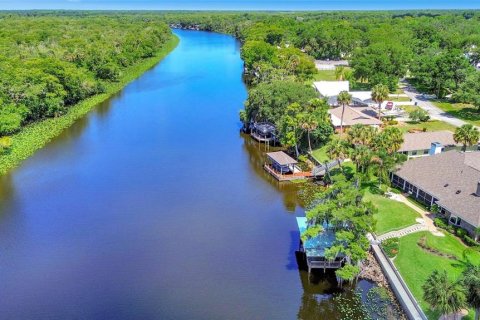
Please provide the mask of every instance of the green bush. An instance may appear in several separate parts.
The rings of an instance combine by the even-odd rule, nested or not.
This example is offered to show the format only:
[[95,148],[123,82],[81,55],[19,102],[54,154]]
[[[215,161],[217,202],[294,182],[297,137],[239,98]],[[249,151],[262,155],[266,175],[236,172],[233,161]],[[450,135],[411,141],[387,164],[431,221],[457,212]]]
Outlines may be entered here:
[[477,242],[472,238],[467,235],[464,235],[463,238],[464,243],[469,246],[474,247],[480,248],[480,244]]
[[417,109],[409,113],[409,117],[412,121],[417,122],[425,122],[429,120],[430,118],[428,112],[422,109]]
[[468,234],[464,229],[460,228],[456,228],[455,232],[457,236],[463,239],[464,239],[465,236],[468,236]]
[[435,218],[434,220],[434,224],[435,226],[443,229],[447,229],[448,224],[446,220],[447,219],[441,218]]
[[391,238],[382,242],[382,246],[388,257],[391,258],[395,257],[398,253],[399,249],[399,239],[397,238]]

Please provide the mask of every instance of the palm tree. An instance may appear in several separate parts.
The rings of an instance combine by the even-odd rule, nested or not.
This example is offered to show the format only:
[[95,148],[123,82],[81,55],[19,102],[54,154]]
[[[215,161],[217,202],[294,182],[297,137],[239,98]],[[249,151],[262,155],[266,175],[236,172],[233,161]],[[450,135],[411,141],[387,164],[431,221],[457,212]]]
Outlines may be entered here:
[[455,142],[457,143],[461,143],[463,144],[462,151],[466,151],[467,146],[471,146],[479,142],[480,137],[480,133],[476,127],[475,127],[471,124],[466,124],[456,129],[453,137]]
[[382,151],[372,157],[371,162],[373,163],[376,170],[378,180],[379,188],[380,189],[382,183],[388,183],[389,179],[389,174],[395,166],[396,164],[395,158],[391,156],[387,153]]
[[457,281],[453,282],[449,279],[446,271],[440,272],[436,269],[427,279],[422,288],[423,290],[424,300],[429,303],[432,308],[433,309],[438,311],[445,315],[452,313],[456,313],[466,306],[466,295],[461,283]]
[[374,147],[375,151],[384,150],[390,155],[396,153],[401,147],[404,141],[403,134],[399,128],[393,127],[386,127],[380,134],[375,137],[375,142]]
[[343,134],[343,120],[344,116],[345,106],[351,103],[352,99],[352,96],[346,91],[341,91],[338,96],[337,99],[338,104],[342,105],[342,110],[340,128],[340,134]]
[[475,309],[475,320],[480,320],[480,266],[471,264],[469,264],[462,274],[462,282],[465,287],[467,291],[467,301],[468,305]]
[[347,140],[350,144],[355,145],[370,145],[377,133],[377,129],[371,126],[368,126],[360,124],[355,124],[349,129],[347,137]]
[[335,76],[336,80],[343,81],[344,81],[346,77],[347,71],[345,67],[346,66],[337,66],[335,70]]
[[357,145],[352,150],[350,154],[350,156],[351,160],[355,163],[356,167],[356,172],[366,173],[368,166],[371,162],[372,156],[372,152],[370,148],[364,145]]
[[347,158],[349,154],[349,150],[348,145],[347,145],[345,140],[339,139],[333,139],[327,144],[326,149],[327,154],[329,155],[331,159],[336,159],[338,163],[340,169],[342,169],[341,165],[341,161]]
[[389,91],[388,87],[382,84],[378,84],[373,87],[371,95],[373,101],[374,101],[379,104],[378,105],[378,119],[381,119],[381,104],[387,99],[389,95]]
[[310,152],[312,152],[310,133],[315,130],[318,126],[317,116],[313,113],[307,112],[306,111],[301,118],[300,123],[301,128],[307,132],[307,137],[309,149]]

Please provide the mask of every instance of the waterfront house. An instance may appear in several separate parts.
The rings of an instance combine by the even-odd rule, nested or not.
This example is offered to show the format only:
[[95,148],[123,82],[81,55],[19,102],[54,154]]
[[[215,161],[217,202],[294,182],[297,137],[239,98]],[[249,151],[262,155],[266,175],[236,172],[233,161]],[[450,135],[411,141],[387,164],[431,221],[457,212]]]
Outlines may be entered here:
[[462,152],[455,150],[445,152],[426,157],[419,157],[406,162],[395,172],[391,173],[392,184],[407,193],[420,202],[430,207],[437,205],[441,214],[445,216],[451,225],[462,227],[474,238],[478,241],[475,229],[480,227],[480,151]]
[[344,258],[341,254],[333,261],[327,260],[325,257],[325,250],[331,247],[335,240],[335,232],[325,222],[323,226],[324,231],[315,237],[309,238],[304,241],[301,240],[301,237],[308,228],[308,222],[306,217],[298,217],[296,218],[300,236],[299,250],[297,252],[297,257],[303,264],[307,266],[309,272],[313,269],[336,269],[341,267],[343,263]]
[[[376,118],[375,117],[376,111],[369,107],[352,107],[346,106],[344,111],[343,120],[343,128],[345,129],[350,127],[356,124],[366,125],[376,127],[383,125],[382,121]],[[330,115],[332,124],[337,132],[339,131],[341,126],[342,112],[343,107],[339,107],[333,108],[328,111]]]

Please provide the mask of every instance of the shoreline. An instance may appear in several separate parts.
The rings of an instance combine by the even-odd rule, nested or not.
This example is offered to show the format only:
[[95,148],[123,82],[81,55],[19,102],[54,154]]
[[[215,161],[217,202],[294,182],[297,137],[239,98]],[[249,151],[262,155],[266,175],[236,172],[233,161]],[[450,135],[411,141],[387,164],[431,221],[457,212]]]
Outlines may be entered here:
[[176,48],[180,40],[173,32],[172,36],[158,52],[156,56],[146,59],[140,63],[124,70],[124,74],[119,81],[108,85],[104,93],[98,94],[88,98],[70,107],[66,114],[56,118],[49,118],[29,125],[21,129],[21,131],[11,136],[13,142],[11,148],[7,154],[0,156],[0,176],[5,175],[13,169],[17,167],[25,160],[31,156],[38,150],[42,148],[78,120],[86,115],[98,105],[111,97],[123,89],[131,82],[136,79],[159,63]]

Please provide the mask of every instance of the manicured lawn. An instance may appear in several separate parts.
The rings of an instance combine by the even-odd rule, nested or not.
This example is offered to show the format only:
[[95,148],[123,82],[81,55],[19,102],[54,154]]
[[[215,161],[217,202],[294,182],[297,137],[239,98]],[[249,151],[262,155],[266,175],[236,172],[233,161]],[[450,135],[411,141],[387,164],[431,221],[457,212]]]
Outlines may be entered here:
[[378,210],[378,212],[375,216],[377,221],[376,230],[377,235],[379,235],[392,231],[407,227],[416,223],[415,219],[421,217],[417,212],[399,201],[392,200],[380,195],[374,194],[367,189],[366,190],[364,198],[367,201],[372,201]]
[[[435,270],[446,270],[452,279],[458,279],[464,267],[464,259],[463,257],[464,251],[473,264],[480,264],[480,253],[464,246],[459,240],[450,234],[446,234],[445,237],[438,237],[433,235],[429,232],[421,232],[408,235],[399,239],[399,252],[394,261],[394,263],[413,294],[429,318],[437,320],[439,315],[429,310],[429,306],[423,299],[423,293],[422,286],[429,275]],[[457,259],[455,260],[440,256],[426,251],[417,245],[418,240],[425,235],[427,240],[427,245],[443,253],[455,256]]]
[[324,161],[329,161],[329,158],[326,152],[326,146],[323,146],[319,148],[312,151],[312,156],[318,161],[322,163],[326,162]]
[[409,105],[405,106],[400,106],[400,108],[404,110],[408,113],[409,113],[416,110],[420,109],[420,107],[412,105]]
[[317,74],[314,75],[314,81],[335,81],[336,79],[335,74],[335,70],[319,70],[318,69]]
[[456,128],[456,127],[452,125],[442,121],[434,120],[429,120],[431,121],[423,122],[413,122],[409,121],[395,125],[403,132],[407,132],[410,130],[424,130],[425,127],[427,131],[433,131],[448,130],[454,132]]
[[404,96],[397,97],[393,96],[392,98],[392,96],[388,98],[387,101],[402,102],[407,102],[411,100],[409,97],[402,97]]
[[480,111],[476,108],[471,105],[458,103],[442,102],[438,101],[433,103],[441,109],[445,111],[455,117],[470,123],[477,126],[480,126]]

